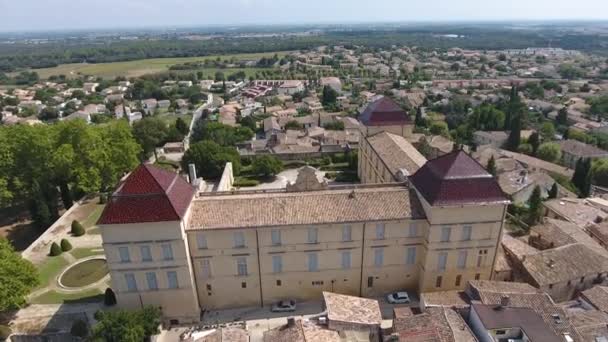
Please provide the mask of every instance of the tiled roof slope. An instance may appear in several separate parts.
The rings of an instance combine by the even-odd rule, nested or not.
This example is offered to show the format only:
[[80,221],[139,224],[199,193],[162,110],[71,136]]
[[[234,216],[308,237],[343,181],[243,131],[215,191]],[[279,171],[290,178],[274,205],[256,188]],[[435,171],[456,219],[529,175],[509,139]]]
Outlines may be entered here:
[[410,143],[403,137],[387,132],[382,132],[366,138],[372,148],[379,156],[394,177],[400,169],[404,169],[408,171],[408,174],[413,174],[427,162],[426,158]]
[[490,174],[476,161],[463,151],[458,150],[429,161],[410,178],[411,182],[430,205],[456,205],[463,204],[507,202],[507,200],[495,178]]
[[420,219],[426,217],[415,193],[404,186],[387,185],[380,187],[363,187],[355,189],[336,189],[317,191],[243,194],[226,196],[204,196],[195,200],[192,205],[190,222],[188,228],[189,230],[280,226],[285,225],[295,225],[356,222],[370,221],[396,220],[409,218]]
[[388,97],[381,97],[367,106],[364,111],[360,114],[359,119],[364,125],[369,126],[401,125],[410,124],[411,120],[407,112],[406,112],[396,103]]
[[120,224],[171,221],[181,221],[195,193],[195,189],[178,174],[158,168],[148,164],[141,164],[126,179],[111,196],[97,224]]

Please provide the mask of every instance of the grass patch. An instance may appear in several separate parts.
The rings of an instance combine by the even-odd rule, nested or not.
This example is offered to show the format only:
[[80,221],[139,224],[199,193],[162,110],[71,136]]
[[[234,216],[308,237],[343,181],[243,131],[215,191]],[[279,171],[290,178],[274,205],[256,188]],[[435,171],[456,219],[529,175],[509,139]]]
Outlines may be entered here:
[[106,205],[100,204],[96,205],[94,209],[89,215],[82,223],[82,224],[85,229],[90,228],[96,225],[96,223],[99,219],[102,213],[105,206]]
[[72,250],[69,253],[77,259],[81,259],[96,255],[102,255],[104,254],[103,250],[100,249],[102,248],[76,248]]
[[98,281],[108,274],[107,264],[105,260],[99,259],[92,259],[77,264],[68,269],[61,277],[61,283],[68,287],[80,287],[92,284]]
[[53,290],[42,294],[30,300],[30,304],[52,304],[75,303],[95,303],[102,302],[104,298],[103,293],[98,289],[93,289],[75,293],[61,293]]
[[38,267],[38,273],[40,281],[40,285],[37,289],[47,286],[55,276],[57,276],[60,271],[68,265],[68,262],[64,258],[60,256],[54,257],[48,257],[47,261]]
[[[190,62],[202,62],[207,59],[214,60],[219,57],[223,60],[234,57],[238,60],[245,60],[266,57],[272,57],[275,53],[280,57],[284,56],[288,52],[268,52],[264,53],[260,53],[238,54],[214,56],[173,58],[158,58],[108,63],[89,64],[85,63],[63,64],[53,68],[31,69],[40,75],[40,78],[45,79],[53,75],[65,75],[72,78],[82,75],[89,75],[98,76],[109,79],[113,79],[118,76],[131,77],[138,77],[143,75],[168,71],[170,66]],[[217,71],[221,71],[228,75],[242,70],[251,74],[255,74],[255,70],[264,70],[257,68],[229,68],[225,69],[213,68],[206,69],[202,68],[195,71],[203,71],[206,76],[213,75]]]
[[86,233],[90,235],[97,235],[101,234],[100,228],[98,227],[94,227],[96,228],[88,229]]

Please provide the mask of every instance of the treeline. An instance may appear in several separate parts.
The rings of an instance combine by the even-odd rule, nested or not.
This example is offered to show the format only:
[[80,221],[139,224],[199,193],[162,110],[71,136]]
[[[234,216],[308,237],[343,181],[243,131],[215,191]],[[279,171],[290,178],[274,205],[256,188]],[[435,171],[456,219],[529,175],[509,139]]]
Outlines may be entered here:
[[[51,43],[43,45],[21,44],[5,44],[0,49],[0,71],[9,72],[24,68],[45,68],[67,63],[92,63],[113,62],[152,58],[207,56],[214,55],[279,51],[309,49],[317,46],[339,44],[350,46],[358,45],[373,48],[389,48],[395,45],[417,46],[421,48],[450,48],[455,46],[474,49],[498,49],[549,46],[583,50],[605,52],[607,47],[605,42],[599,36],[580,34],[571,34],[559,35],[550,31],[516,31],[505,29],[495,29],[472,27],[446,27],[444,28],[385,30],[362,30],[329,32],[323,35],[305,36],[238,38],[226,37],[211,39],[202,44],[196,41],[178,40],[145,40],[122,42],[84,43]],[[442,34],[455,34],[462,38],[446,38]]]
[[46,229],[59,215],[60,202],[66,208],[72,205],[73,200],[85,194],[108,190],[114,187],[123,174],[133,169],[137,164],[141,148],[135,139],[127,122],[122,120],[112,122],[102,125],[87,125],[83,120],[61,121],[51,125],[26,125],[0,126],[0,207],[5,208],[25,204],[30,210],[33,221],[41,229]]

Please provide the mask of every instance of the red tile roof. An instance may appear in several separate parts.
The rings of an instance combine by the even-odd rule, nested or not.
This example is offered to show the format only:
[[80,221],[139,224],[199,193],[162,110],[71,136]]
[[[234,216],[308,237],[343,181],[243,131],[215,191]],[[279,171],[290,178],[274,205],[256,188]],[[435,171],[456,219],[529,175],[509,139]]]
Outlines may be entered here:
[[430,205],[455,205],[471,203],[484,203],[503,202],[508,201],[495,178],[490,174],[478,163],[465,152],[459,150],[429,161],[413,175],[409,178],[412,184]]
[[396,103],[388,97],[383,97],[369,104],[364,111],[360,114],[359,119],[364,125],[369,126],[400,125],[410,124],[411,120],[407,112],[406,112]]
[[133,171],[110,198],[97,224],[120,224],[169,221],[181,221],[195,193],[195,189],[178,174],[158,168],[148,164],[142,164]]

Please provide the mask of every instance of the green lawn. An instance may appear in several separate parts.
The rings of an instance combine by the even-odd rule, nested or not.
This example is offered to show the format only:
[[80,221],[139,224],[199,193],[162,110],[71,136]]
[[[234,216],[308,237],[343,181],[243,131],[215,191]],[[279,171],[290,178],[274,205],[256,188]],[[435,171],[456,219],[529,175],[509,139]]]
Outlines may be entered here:
[[95,226],[101,215],[105,206],[106,205],[100,204],[96,205],[94,209],[89,215],[82,223],[83,227],[86,229],[90,228]]
[[99,227],[95,227],[95,228],[90,229],[85,233],[92,235],[97,235],[101,234],[100,228]]
[[107,264],[105,260],[99,259],[92,259],[77,264],[69,268],[61,277],[61,283],[67,287],[80,287],[92,284],[98,281],[108,274]]
[[68,263],[63,257],[59,256],[53,257],[48,257],[47,261],[41,265],[38,266],[38,270],[40,282],[40,286],[37,288],[41,288],[48,285],[55,276],[57,276],[60,271],[68,265]]
[[38,296],[30,300],[30,304],[51,304],[74,303],[91,303],[102,302],[104,297],[103,293],[97,289],[88,290],[76,293],[70,293],[68,294],[55,291],[49,291]]
[[[56,67],[39,69],[34,69],[43,80],[53,75],[65,75],[69,77],[76,77],[79,75],[88,75],[99,76],[105,78],[114,78],[118,76],[133,77],[138,77],[147,74],[167,71],[171,65],[180,64],[188,62],[192,62],[203,61],[207,59],[214,60],[219,56],[222,60],[234,57],[238,60],[242,60],[265,57],[271,57],[276,53],[279,57],[283,56],[288,52],[270,52],[266,53],[239,54],[201,57],[167,58],[161,58],[137,60],[122,62],[92,64],[80,63],[60,65]],[[214,74],[218,69],[198,69],[207,74]],[[242,69],[224,69],[226,74],[236,72]],[[243,70],[252,69],[248,68]]]
[[102,248],[76,248],[72,250],[69,253],[77,259],[81,259],[96,255],[102,255],[104,254],[103,250],[99,250]]

